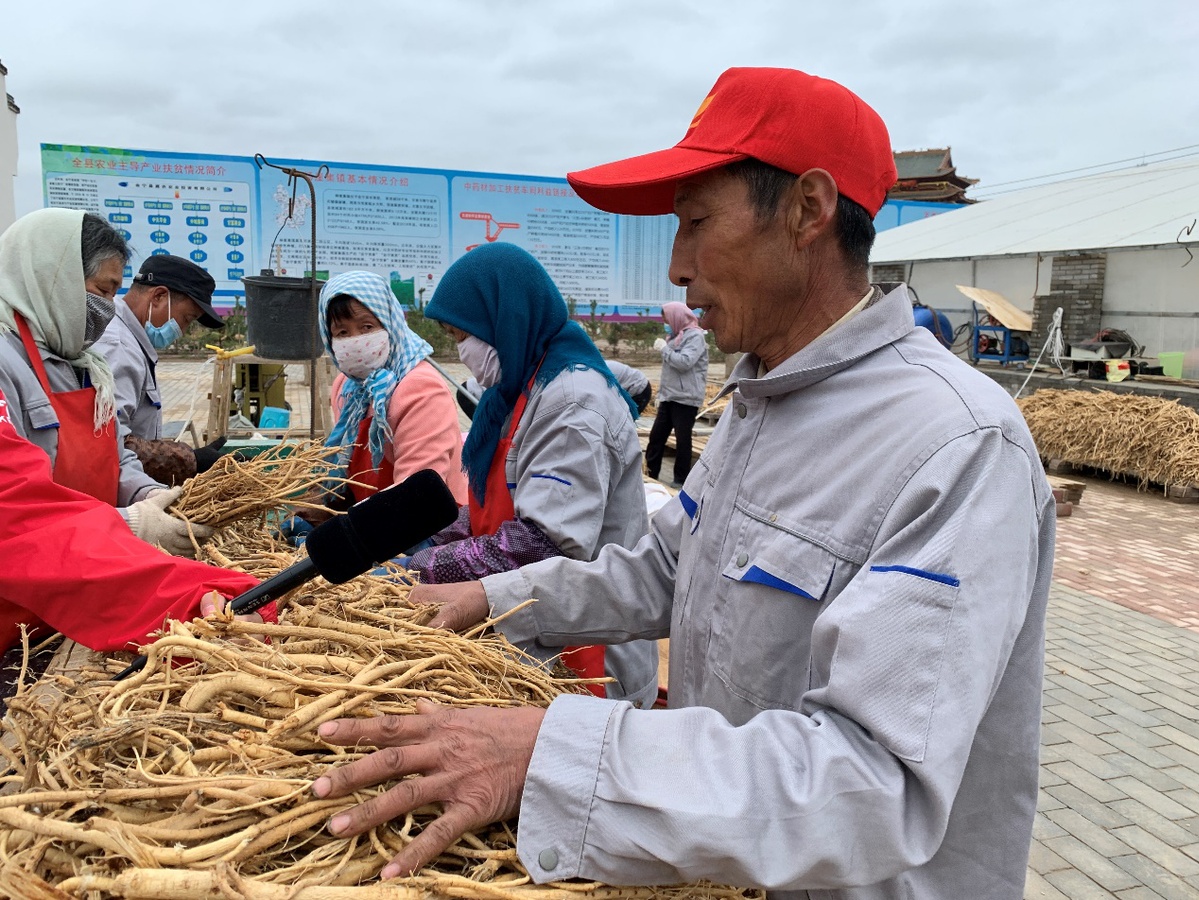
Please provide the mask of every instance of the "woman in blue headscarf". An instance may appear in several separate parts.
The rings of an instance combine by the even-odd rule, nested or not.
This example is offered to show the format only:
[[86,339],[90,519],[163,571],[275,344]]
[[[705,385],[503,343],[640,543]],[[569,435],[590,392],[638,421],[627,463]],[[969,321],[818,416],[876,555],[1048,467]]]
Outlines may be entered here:
[[[494,242],[470,251],[447,270],[425,312],[457,340],[460,358],[484,389],[462,452],[471,495],[456,524],[433,538],[434,546],[414,554],[405,564],[425,583],[465,582],[559,555],[592,560],[604,545],[614,543],[631,549],[648,529],[635,408],[580,325],[570,320],[564,300],[545,269],[528,253],[511,244]],[[651,684],[656,692],[656,649],[652,642],[635,642],[608,653],[624,659],[607,668],[620,682],[608,695],[621,697]],[[595,658],[563,657],[574,669],[595,675]]]
[[[454,400],[446,383],[425,359],[433,352],[431,346],[409,328],[402,308],[384,277],[369,271],[354,271],[333,276],[320,292],[319,323],[323,344],[339,370],[330,394],[335,424],[325,444],[342,448],[337,474],[347,476],[359,484],[347,486],[347,496],[326,505],[334,506],[356,502],[427,467],[440,474],[460,503],[466,501],[466,481],[461,469],[461,434]],[[301,515],[313,524],[325,517],[306,510]]]

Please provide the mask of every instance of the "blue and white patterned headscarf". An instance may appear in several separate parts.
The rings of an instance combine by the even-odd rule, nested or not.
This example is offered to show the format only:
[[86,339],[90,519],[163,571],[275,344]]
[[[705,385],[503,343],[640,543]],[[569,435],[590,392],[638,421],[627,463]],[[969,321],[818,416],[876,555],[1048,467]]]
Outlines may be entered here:
[[319,326],[324,347],[337,364],[332,348],[328,312],[331,301],[340,296],[348,296],[360,302],[376,316],[390,337],[390,352],[384,365],[362,380],[347,376],[341,392],[344,403],[341,413],[326,442],[326,446],[343,446],[343,453],[338,463],[343,467],[347,466],[361,422],[369,411],[373,412],[369,433],[369,444],[373,465],[377,467],[382,463],[385,443],[393,437],[388,424],[388,408],[391,396],[401,379],[421,361],[432,354],[433,348],[407,326],[404,311],[386,280],[377,273],[366,271],[353,271],[334,276],[322,288],[319,305]]

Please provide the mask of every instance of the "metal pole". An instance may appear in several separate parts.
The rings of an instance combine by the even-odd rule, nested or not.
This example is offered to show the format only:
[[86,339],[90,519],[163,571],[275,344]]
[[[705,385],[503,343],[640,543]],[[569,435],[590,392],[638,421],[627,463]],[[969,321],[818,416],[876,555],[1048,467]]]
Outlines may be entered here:
[[430,357],[426,357],[426,361],[453,387],[461,404],[464,404],[464,412],[473,420],[474,411],[477,406],[478,400],[469,393],[462,384],[456,381],[448,371]]
[[[311,253],[310,286],[312,308],[319,310],[319,294],[317,274],[317,250],[316,199],[313,178],[319,178],[329,171],[327,164],[320,166],[316,173],[311,174],[293,167],[280,166],[269,162],[260,154],[255,154],[255,161],[260,168],[265,165],[281,171],[289,176],[289,186],[297,178],[303,179],[307,185],[310,195]],[[316,399],[316,379],[318,355],[309,360],[310,439],[315,439]]]

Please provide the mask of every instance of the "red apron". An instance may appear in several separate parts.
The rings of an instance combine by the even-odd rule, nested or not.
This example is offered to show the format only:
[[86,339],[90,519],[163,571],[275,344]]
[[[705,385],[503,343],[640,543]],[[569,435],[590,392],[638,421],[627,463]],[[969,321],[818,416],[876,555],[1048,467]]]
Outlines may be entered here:
[[348,466],[347,477],[358,483],[350,487],[353,499],[358,502],[392,485],[394,469],[385,465],[378,467],[374,466],[369,445],[369,431],[373,414],[369,411],[361,422],[352,454]]
[[[528,400],[528,392],[533,386],[532,378],[513,409],[509,431],[497,446],[487,477],[485,505],[479,503],[472,489],[469,494],[469,509],[471,533],[476,536],[496,534],[503,523],[515,518],[514,504],[506,478],[506,459]],[[606,675],[604,664],[605,648],[602,644],[578,647],[565,647],[561,655],[562,661],[581,678],[602,678]],[[600,697],[607,695],[603,684],[588,685],[590,692]]]
[[89,387],[70,391],[52,392],[40,354],[27,323],[19,313],[14,312],[14,317],[31,365],[59,420],[57,453],[53,468],[53,480],[60,485],[79,491],[114,506],[117,502],[120,473],[116,421],[111,420],[98,430],[94,427],[95,387]]

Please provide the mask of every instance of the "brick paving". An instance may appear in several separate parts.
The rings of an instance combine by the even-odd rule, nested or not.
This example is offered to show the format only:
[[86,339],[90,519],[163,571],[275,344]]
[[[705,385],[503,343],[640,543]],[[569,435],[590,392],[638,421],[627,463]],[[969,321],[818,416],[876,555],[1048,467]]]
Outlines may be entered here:
[[1199,626],[1199,505],[1167,501],[1160,492],[1140,492],[1133,486],[1095,478],[1066,477],[1087,484],[1082,500],[1069,517],[1059,518],[1055,567],[1055,582],[1085,591],[1198,632]]
[[1059,582],[1053,588],[1048,619],[1042,745],[1041,792],[1025,896],[1029,898],[1126,898],[1199,898],[1199,719],[1199,634]]
[[[1058,520],[1057,559],[1048,615],[1040,798],[1025,894],[1026,900],[1175,900],[1199,898],[1199,636],[1199,505],[1177,504],[1127,485],[1080,477],[1088,486],[1072,516]],[[200,363],[167,360],[160,367],[166,420],[184,418],[198,387],[196,420],[204,427],[211,377],[196,379]],[[293,426],[307,427],[307,390],[300,367],[289,369],[288,400],[293,406]]]

